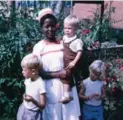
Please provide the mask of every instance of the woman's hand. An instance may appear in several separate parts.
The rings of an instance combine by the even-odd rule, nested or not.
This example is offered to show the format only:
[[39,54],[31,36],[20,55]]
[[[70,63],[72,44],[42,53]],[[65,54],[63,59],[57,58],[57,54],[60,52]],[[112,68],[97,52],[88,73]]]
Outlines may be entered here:
[[60,76],[58,77],[62,79],[66,78],[67,73],[66,70],[62,69],[64,70],[59,71],[57,74],[60,74],[57,76]]

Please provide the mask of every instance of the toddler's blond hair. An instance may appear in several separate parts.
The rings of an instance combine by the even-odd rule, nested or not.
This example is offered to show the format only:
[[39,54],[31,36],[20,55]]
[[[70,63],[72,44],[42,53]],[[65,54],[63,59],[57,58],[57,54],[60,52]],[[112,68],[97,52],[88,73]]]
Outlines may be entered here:
[[78,27],[79,29],[80,21],[75,15],[70,15],[68,16],[64,19],[64,25],[66,23],[70,24],[75,28],[77,29]]
[[89,69],[92,73],[98,77],[98,79],[103,80],[105,77],[105,65],[103,61],[101,60],[95,60],[89,67]]
[[31,69],[35,69],[39,70],[41,66],[40,61],[37,56],[31,53],[31,54],[26,55],[22,60],[21,63],[21,67],[23,67]]

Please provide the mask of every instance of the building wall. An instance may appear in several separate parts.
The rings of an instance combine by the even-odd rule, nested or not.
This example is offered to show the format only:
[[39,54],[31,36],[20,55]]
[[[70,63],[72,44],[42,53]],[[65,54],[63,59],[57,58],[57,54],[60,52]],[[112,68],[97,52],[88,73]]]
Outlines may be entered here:
[[[88,3],[90,4],[82,3],[75,3],[75,5],[73,7],[73,14],[75,14],[77,16],[81,19],[87,19],[85,18],[93,19],[94,16],[93,12],[95,11],[97,7],[101,7],[101,5],[94,4]],[[111,27],[119,29],[123,29],[123,1],[105,1],[104,4],[108,4],[110,6],[111,3],[111,6],[116,8],[115,11],[116,12],[111,14],[111,19],[115,21],[117,21],[111,25],[113,26]]]

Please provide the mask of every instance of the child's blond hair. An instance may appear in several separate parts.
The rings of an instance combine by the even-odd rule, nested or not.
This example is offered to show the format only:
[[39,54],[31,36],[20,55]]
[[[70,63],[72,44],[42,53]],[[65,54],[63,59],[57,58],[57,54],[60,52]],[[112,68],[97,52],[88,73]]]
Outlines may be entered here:
[[105,63],[103,61],[99,60],[95,60],[89,67],[89,69],[93,74],[97,76],[98,79],[103,80],[105,77]]
[[75,28],[76,28],[76,29],[80,27],[80,20],[74,15],[71,15],[67,16],[64,20],[64,24],[67,23],[71,25]]
[[37,56],[31,53],[31,54],[26,55],[22,60],[21,63],[21,67],[23,67],[31,69],[35,69],[39,70],[41,66],[40,61]]

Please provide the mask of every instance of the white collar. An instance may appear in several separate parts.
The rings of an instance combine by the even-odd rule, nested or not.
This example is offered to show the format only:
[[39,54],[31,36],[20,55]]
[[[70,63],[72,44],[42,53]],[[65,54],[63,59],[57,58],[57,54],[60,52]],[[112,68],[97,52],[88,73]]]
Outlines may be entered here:
[[72,37],[67,37],[65,34],[63,38],[64,42],[69,42],[77,38],[77,35],[75,35]]

